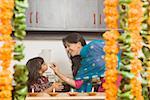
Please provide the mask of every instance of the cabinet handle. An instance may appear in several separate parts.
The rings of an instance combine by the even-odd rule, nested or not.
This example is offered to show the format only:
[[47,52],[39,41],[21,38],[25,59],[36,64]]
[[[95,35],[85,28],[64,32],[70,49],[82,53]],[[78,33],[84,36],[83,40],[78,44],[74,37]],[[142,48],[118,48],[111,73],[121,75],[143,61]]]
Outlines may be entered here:
[[99,22],[101,25],[102,21],[102,15],[100,13],[100,22]]
[[38,12],[36,10],[36,23],[40,22],[38,20]]
[[97,14],[93,13],[93,24],[96,24],[96,15]]
[[29,19],[30,25],[32,22],[32,14],[34,13],[30,12],[30,13],[29,17],[30,15]]

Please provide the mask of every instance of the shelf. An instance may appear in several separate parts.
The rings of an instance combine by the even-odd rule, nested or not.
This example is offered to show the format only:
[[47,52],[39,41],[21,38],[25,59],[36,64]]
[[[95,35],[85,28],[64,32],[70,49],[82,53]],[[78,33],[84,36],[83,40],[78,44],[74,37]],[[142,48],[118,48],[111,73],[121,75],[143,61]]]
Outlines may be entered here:
[[[67,29],[61,28],[32,28],[34,27],[31,28],[29,27],[25,30],[30,31],[55,31],[59,32],[63,31],[61,32],[66,31],[72,32],[70,31],[83,32],[104,32],[108,30],[109,29],[101,28],[67,28],[69,29],[65,28]],[[124,31],[121,29],[120,29],[116,29],[120,32]]]

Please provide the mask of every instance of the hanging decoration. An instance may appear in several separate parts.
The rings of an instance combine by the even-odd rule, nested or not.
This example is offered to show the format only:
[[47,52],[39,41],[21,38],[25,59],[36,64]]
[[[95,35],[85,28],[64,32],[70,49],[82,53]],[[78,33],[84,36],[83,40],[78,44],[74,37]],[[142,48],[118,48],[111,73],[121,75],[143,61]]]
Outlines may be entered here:
[[14,19],[13,17],[13,20],[14,34],[16,42],[16,43],[14,47],[14,52],[13,59],[17,61],[18,61],[18,63],[14,65],[14,71],[15,69],[14,77],[14,81],[15,79],[16,86],[14,87],[13,100],[25,100],[25,98],[28,92],[27,84],[28,78],[28,71],[26,66],[22,64],[19,64],[19,62],[21,62],[24,58],[25,57],[23,52],[25,47],[22,42],[23,38],[24,39],[26,35],[26,17],[25,13],[28,6],[28,0],[15,0]]
[[134,55],[134,57],[131,61],[131,73],[135,75],[135,77],[130,81],[131,83],[131,92],[135,99],[138,100],[144,100],[143,96],[142,95],[142,90],[141,81],[139,79],[141,76],[140,72],[142,71],[142,64],[140,60],[138,58],[138,54],[139,52],[142,48],[142,38],[140,34],[141,27],[141,23],[143,19],[143,12],[142,8],[143,2],[142,4],[141,0],[132,0],[130,4],[129,3],[128,19],[128,26],[129,32],[131,36],[131,50]]
[[124,32],[119,39],[121,44],[122,53],[121,68],[120,67],[121,72],[124,77],[121,83],[120,90],[119,88],[118,98],[121,99],[128,99],[143,100],[141,83],[142,77],[141,79],[141,74],[140,74],[143,69],[142,68],[142,64],[140,60],[138,58],[139,55],[138,55],[142,47],[142,37],[140,36],[141,24],[141,23],[143,19],[143,12],[142,8],[143,2],[142,4],[141,0],[120,0],[120,6],[119,4],[120,12],[120,24],[122,29],[124,29]]
[[117,82],[118,76],[118,72],[117,68],[118,64],[118,58],[117,53],[118,55],[119,49],[117,39],[118,39],[120,34],[119,33],[117,30],[118,30],[118,21],[119,15],[117,7],[118,7],[119,1],[120,0],[104,0],[104,8],[103,13],[104,11],[105,18],[104,20],[106,24],[106,28],[110,30],[111,31],[106,31],[103,35],[103,37],[105,41],[105,43],[104,50],[106,54],[105,53],[105,57],[104,59],[106,64],[105,79],[106,80],[104,84],[103,83],[104,90],[105,88],[106,100],[116,100],[117,98],[118,88],[116,84]]
[[12,32],[12,27],[11,22],[13,15],[14,4],[14,0],[0,0],[0,100],[12,100],[12,92],[11,92],[13,88],[12,85],[12,72],[9,70],[11,62],[13,55],[12,56],[13,52],[14,42],[11,36]]
[[142,22],[140,34],[141,34],[143,41],[142,49],[143,55],[144,56],[140,57],[140,59],[142,62],[143,69],[142,74],[141,73],[143,79],[147,81],[145,81],[143,82],[142,87],[142,94],[144,98],[144,100],[149,100],[150,98],[150,92],[149,94],[150,88],[150,43],[149,38],[150,40],[149,36],[150,38],[150,23],[147,21],[150,19],[149,15],[150,16],[149,14],[150,10],[148,9],[150,9],[149,5],[150,7],[150,2],[147,0],[142,0],[143,4],[143,12],[144,14]]
[[105,19],[104,20],[106,24],[106,28],[111,29],[109,30],[115,29],[113,30],[118,30],[118,21],[119,17],[118,8],[117,9],[119,0],[104,0],[104,8],[103,13],[104,11]]
[[116,100],[117,98],[117,96],[118,88],[116,84],[118,77],[118,72],[117,68],[118,64],[118,57],[117,55],[119,51],[117,40],[119,36],[119,32],[114,30],[109,31],[105,32],[103,36],[105,41],[105,45],[104,50],[106,54],[105,53],[105,57],[104,59],[106,64],[105,79],[105,84],[104,82],[103,86],[105,90],[106,96],[106,100]]

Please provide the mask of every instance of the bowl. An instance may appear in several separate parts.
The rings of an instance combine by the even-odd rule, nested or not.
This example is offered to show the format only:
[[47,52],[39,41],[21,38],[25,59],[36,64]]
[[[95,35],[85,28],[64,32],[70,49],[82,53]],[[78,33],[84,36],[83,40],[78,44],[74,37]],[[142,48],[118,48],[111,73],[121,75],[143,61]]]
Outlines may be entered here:
[[28,93],[29,96],[37,96],[38,93]]
[[95,92],[89,92],[88,95],[90,96],[94,96],[98,94]]
[[57,96],[59,94],[55,92],[49,92],[48,94],[51,96]]
[[77,96],[78,93],[76,92],[68,92],[68,95],[71,96]]

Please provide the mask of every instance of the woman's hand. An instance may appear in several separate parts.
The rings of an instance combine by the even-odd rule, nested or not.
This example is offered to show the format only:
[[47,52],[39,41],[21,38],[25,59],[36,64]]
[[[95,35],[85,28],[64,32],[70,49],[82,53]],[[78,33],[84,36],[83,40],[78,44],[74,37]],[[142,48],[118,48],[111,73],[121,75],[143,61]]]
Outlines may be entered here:
[[53,83],[52,85],[53,89],[54,87],[56,91],[60,91],[65,88],[64,87],[61,83]]
[[53,63],[50,67],[60,79],[64,81],[70,85],[74,87],[76,86],[75,81],[74,80],[67,77],[60,72],[59,71],[58,67],[54,64]]
[[56,74],[60,73],[59,72],[58,66],[55,64],[51,64],[50,67],[55,73]]

